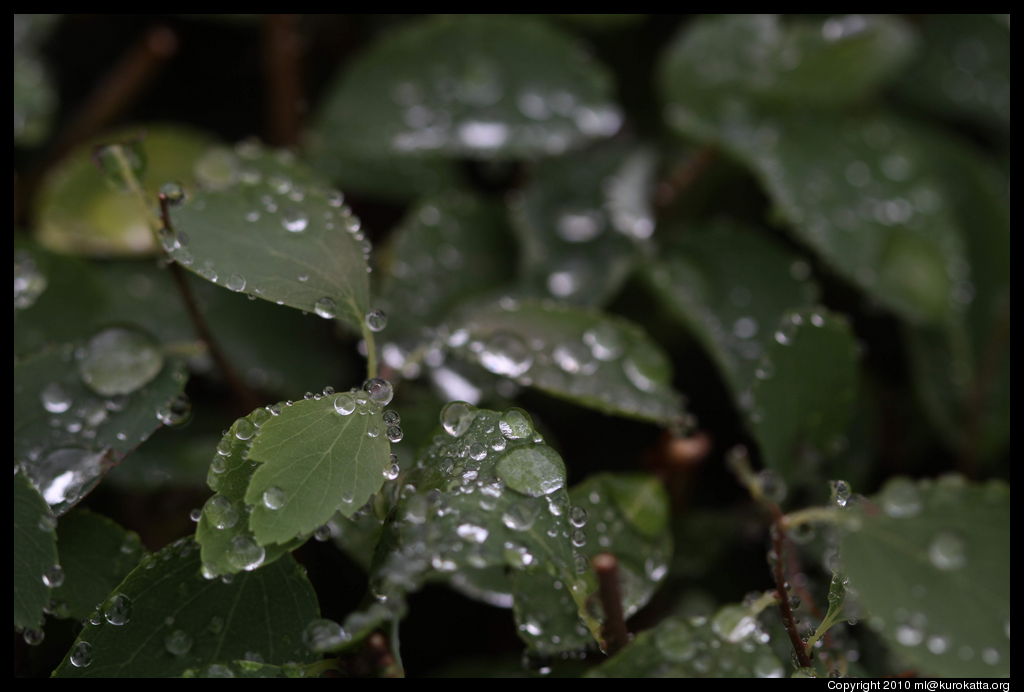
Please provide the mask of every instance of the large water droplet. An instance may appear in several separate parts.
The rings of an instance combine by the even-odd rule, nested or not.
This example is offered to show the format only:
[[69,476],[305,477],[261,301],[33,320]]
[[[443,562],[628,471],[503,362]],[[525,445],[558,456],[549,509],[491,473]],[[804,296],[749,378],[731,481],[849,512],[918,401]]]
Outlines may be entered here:
[[82,641],[77,644],[73,648],[69,659],[72,665],[79,668],[84,668],[90,666],[93,660],[92,645],[86,641]]
[[335,410],[339,415],[346,416],[352,414],[356,407],[356,401],[354,396],[349,391],[336,396],[333,403]]
[[392,400],[394,392],[391,383],[381,378],[372,378],[367,380],[363,384],[363,389],[369,396],[371,400],[383,406],[388,404]]
[[459,401],[448,402],[442,410],[440,416],[440,422],[446,433],[454,437],[459,437],[465,433],[469,428],[473,421],[475,416],[475,408],[469,404]]
[[105,467],[105,454],[78,448],[61,448],[52,451],[40,460],[30,465],[26,469],[30,479],[57,515],[64,513],[98,483]]
[[522,447],[513,450],[500,459],[496,468],[497,474],[511,489],[532,497],[539,497],[553,492],[564,486],[565,469],[562,461],[556,452],[547,446],[542,445],[533,447]]
[[323,297],[314,302],[314,310],[317,315],[325,319],[334,319],[337,314],[337,307],[335,301],[329,297]]
[[325,653],[345,643],[350,637],[338,623],[328,619],[316,619],[309,623],[302,633],[303,643],[312,651],[318,653]]
[[745,607],[733,605],[726,605],[716,613],[711,622],[712,630],[721,638],[732,643],[738,643],[753,634],[757,628],[757,621]]
[[499,429],[504,436],[509,439],[521,439],[529,437],[533,435],[534,431],[533,425],[528,413],[518,408],[511,408],[503,414],[499,422]]
[[278,510],[284,507],[287,501],[287,493],[282,488],[275,486],[271,486],[265,490],[262,496],[263,505],[270,510]]
[[106,603],[103,613],[105,620],[112,625],[119,626],[123,626],[129,622],[131,615],[132,603],[129,597],[123,594],[116,594]]
[[104,396],[127,394],[135,391],[152,380],[162,369],[164,361],[163,354],[155,342],[147,335],[139,331],[121,327],[112,327],[100,331],[89,340],[78,360],[78,369],[83,381],[94,391]]
[[372,332],[380,332],[387,326],[387,315],[382,310],[376,309],[365,314],[365,324]]
[[227,553],[227,560],[233,567],[247,571],[255,570],[263,563],[265,556],[265,549],[249,536],[241,535],[233,538],[230,543]]
[[216,494],[209,499],[204,506],[203,513],[206,517],[208,522],[215,528],[220,530],[232,528],[236,524],[239,517],[239,513],[237,509],[228,498],[220,494]]
[[457,535],[464,540],[474,543],[481,543],[485,542],[489,534],[488,530],[482,526],[466,523],[458,526],[456,530]]
[[509,332],[500,331],[490,336],[479,356],[481,364],[492,373],[514,378],[525,374],[533,364],[533,354],[525,342],[518,336]]

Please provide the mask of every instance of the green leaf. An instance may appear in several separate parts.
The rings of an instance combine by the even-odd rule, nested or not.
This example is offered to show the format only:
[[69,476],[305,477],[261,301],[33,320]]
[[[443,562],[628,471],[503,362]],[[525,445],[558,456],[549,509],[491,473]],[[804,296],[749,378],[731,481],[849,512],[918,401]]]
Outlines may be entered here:
[[512,221],[521,241],[520,266],[527,286],[538,295],[586,306],[601,306],[614,296],[639,259],[636,242],[646,240],[654,232],[654,218],[651,202],[655,158],[650,151],[613,145],[542,161],[534,166],[531,179],[512,202]]
[[24,628],[37,629],[43,625],[44,619],[43,611],[50,601],[51,589],[42,579],[59,562],[54,529],[56,522],[46,502],[22,473],[15,473],[14,480],[13,534],[14,538],[14,627],[20,629]]
[[13,66],[13,100],[14,140],[17,145],[32,146],[38,144],[48,134],[57,102],[57,93],[52,77],[38,53],[40,43],[49,34],[59,15],[45,14],[13,14],[14,41]]
[[952,476],[916,482],[903,478],[892,478],[878,495],[856,507],[858,522],[841,537],[840,554],[851,590],[868,613],[867,624],[881,635],[895,650],[926,676],[971,677],[1000,677],[1009,675],[1010,653],[1010,492],[1004,482],[968,483],[959,477]]
[[913,36],[895,17],[834,16],[822,21],[797,19],[784,23],[778,15],[750,14],[700,18],[688,25],[669,48],[662,65],[661,82],[670,109],[695,107],[715,109],[719,115],[738,110],[743,101],[814,108],[843,106],[862,99],[876,90],[905,64],[914,47]]
[[230,583],[201,577],[198,546],[190,539],[182,539],[147,558],[126,577],[104,605],[87,624],[53,676],[60,677],[172,677],[213,663],[258,657],[269,665],[312,661],[313,655],[302,643],[302,631],[308,622],[320,616],[316,596],[301,567],[288,558],[252,574],[239,574]]
[[1008,15],[962,14],[936,15],[930,14],[919,17],[923,49],[899,81],[894,94],[938,114],[958,120],[969,120],[1008,135],[1010,126],[1010,36]]
[[[388,265],[381,292],[385,312],[402,316],[386,329],[388,339],[407,346],[418,346],[428,329],[437,326],[457,306],[470,297],[488,293],[508,283],[513,278],[514,268],[511,258],[515,252],[502,207],[460,191],[455,191],[422,200],[411,209],[396,229],[385,251]],[[384,348],[385,360],[393,367],[401,367],[403,358],[389,357],[389,348]]]
[[758,363],[773,341],[774,329],[786,312],[811,307],[817,303],[818,291],[806,262],[767,236],[744,227],[719,223],[686,228],[649,268],[647,273],[655,292],[672,314],[691,331],[718,366],[735,400],[740,404],[740,396],[753,384]]
[[140,139],[148,164],[143,183],[144,191],[155,206],[157,192],[164,182],[175,181],[191,192],[203,166],[202,154],[214,143],[209,135],[189,128],[158,124],[114,131],[80,146],[49,173],[36,198],[36,237],[41,245],[56,252],[95,257],[125,257],[154,254],[159,248],[154,238],[146,212],[132,193],[111,185],[92,159],[98,145]]
[[470,311],[454,321],[448,343],[459,356],[481,365],[495,375],[505,376],[563,399],[607,413],[661,423],[670,423],[682,415],[681,398],[671,388],[671,365],[666,355],[641,329],[626,320],[596,311],[531,300],[519,301],[507,298]]
[[140,561],[145,551],[137,535],[124,529],[112,520],[79,507],[61,519],[57,528],[58,550],[65,576],[63,585],[53,591],[53,598],[61,602],[57,609],[60,616],[83,620],[88,617],[104,599]]
[[314,123],[318,141],[330,149],[378,158],[383,150],[402,155],[433,154],[452,156],[519,158],[540,155],[556,155],[592,139],[614,135],[622,123],[619,109],[611,102],[612,83],[607,73],[589,57],[578,42],[542,21],[525,17],[482,15],[458,15],[418,19],[394,30],[367,50],[333,84]]
[[[371,591],[396,614],[404,607],[404,595],[420,586],[427,577],[451,578],[456,584],[464,570],[511,569],[537,574],[552,603],[570,606],[555,615],[568,615],[572,629],[597,634],[597,623],[585,608],[592,585],[577,572],[577,560],[572,540],[575,529],[569,521],[569,497],[565,487],[565,466],[556,452],[542,442],[527,414],[516,408],[502,413],[476,409],[461,402],[452,402],[442,412],[443,432],[435,436],[432,445],[403,477],[404,488],[375,556],[371,577]],[[520,622],[519,633],[531,648],[554,652],[580,648],[576,641],[561,644],[548,638],[553,634],[538,623]]]
[[[167,416],[169,407],[187,406],[187,399],[181,399],[186,373],[181,361],[155,358],[151,340],[141,331],[116,328],[99,332],[99,336],[77,348],[71,344],[49,349],[17,362],[14,369],[14,457],[57,514],[65,513],[98,483],[101,476],[162,425],[159,416]],[[109,366],[103,371],[103,380],[94,380],[93,387],[83,380],[89,358],[76,358],[75,353],[102,354]],[[124,348],[106,341],[106,334],[129,334],[133,341]],[[115,391],[124,393],[98,393],[95,382],[121,387]],[[149,382],[142,381],[143,366],[151,373]]]
[[170,255],[182,265],[219,286],[342,321],[360,331],[370,306],[366,257],[370,248],[357,220],[337,192],[330,189],[285,151],[270,152],[248,141],[231,150],[219,149],[217,170],[206,175],[198,192],[170,211],[175,236],[165,242]]
[[284,665],[273,665],[250,660],[238,660],[219,663],[212,663],[202,668],[190,668],[180,676],[184,678],[289,678],[316,677],[307,674],[304,667],[298,664],[292,663]]
[[757,376],[744,399],[751,403],[748,419],[751,429],[758,441],[765,466],[777,472],[789,484],[801,484],[820,459],[841,451],[842,439],[856,402],[858,347],[845,317],[822,310],[804,310],[785,315],[774,332],[772,341],[758,365]]
[[[755,635],[758,630],[756,619],[735,606],[725,606],[713,619],[672,617],[665,619],[654,628],[638,634],[629,644],[613,657],[587,673],[587,677],[607,677],[682,678],[783,677],[785,669],[768,644],[762,642]],[[728,619],[731,626],[726,630],[715,625]]]
[[366,392],[354,391],[305,400],[282,408],[280,414],[266,421],[255,435],[246,457],[258,463],[245,494],[245,503],[255,506],[248,522],[260,544],[284,542],[301,534],[307,534],[329,521],[336,511],[349,517],[382,487],[385,473],[391,464],[390,445],[382,418],[382,407],[368,398]]
[[662,483],[655,477],[639,473],[601,473],[592,475],[570,490],[573,512],[586,511],[586,542],[580,551],[590,558],[605,552],[614,554],[618,560],[623,609],[626,617],[630,617],[648,602],[667,574],[672,555],[672,539],[668,524],[669,502]]

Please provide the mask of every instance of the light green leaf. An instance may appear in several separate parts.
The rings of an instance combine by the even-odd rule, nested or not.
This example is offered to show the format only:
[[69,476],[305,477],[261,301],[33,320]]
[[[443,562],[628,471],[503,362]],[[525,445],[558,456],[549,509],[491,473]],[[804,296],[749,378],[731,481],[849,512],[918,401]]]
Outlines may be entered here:
[[520,266],[527,286],[538,295],[586,306],[600,306],[615,295],[640,257],[635,243],[648,239],[654,230],[654,217],[651,203],[655,157],[650,151],[613,145],[588,150],[573,155],[545,160],[535,165],[529,182],[512,202],[512,221],[521,241]]
[[894,94],[946,117],[973,121],[1008,135],[1010,124],[1010,36],[1008,15],[976,14],[929,14],[919,17],[923,47],[914,63],[905,71]]
[[531,300],[519,301],[506,298],[496,303],[473,309],[454,321],[448,343],[459,356],[481,365],[494,374],[507,377],[553,395],[606,413],[662,423],[672,422],[682,415],[681,397],[671,388],[672,371],[669,359],[648,335],[629,321],[596,311]]
[[392,349],[384,349],[385,358],[392,367],[402,367],[389,354],[390,350],[401,348],[400,343],[412,347],[419,346],[429,328],[437,326],[458,305],[470,298],[491,292],[509,282],[514,274],[514,249],[502,207],[460,191],[455,191],[422,200],[411,209],[395,231],[384,252],[387,263],[381,299],[385,312],[401,316],[383,335],[397,342]]
[[594,138],[611,136],[620,128],[622,116],[611,100],[612,84],[606,72],[590,58],[579,43],[544,22],[526,17],[482,15],[453,15],[418,19],[388,34],[357,59],[329,90],[325,103],[315,119],[316,141],[332,149],[369,157],[385,150],[401,155],[436,154],[451,156],[518,158],[559,154]]
[[739,107],[742,101],[816,108],[843,106],[862,99],[875,91],[905,64],[914,47],[913,36],[897,18],[882,16],[871,17],[860,15],[834,16],[824,20],[795,19],[784,23],[779,15],[747,14],[699,18],[689,25],[669,48],[662,66],[661,83],[671,109],[687,104],[694,107],[718,109],[719,114]]
[[44,619],[43,611],[50,601],[51,589],[42,579],[58,562],[55,531],[56,522],[46,502],[22,473],[16,473],[14,477],[13,522],[14,550],[14,627],[20,629],[24,628],[37,629],[43,625]]
[[[431,446],[403,477],[404,489],[376,553],[371,574],[371,591],[398,616],[403,608],[405,594],[418,588],[427,577],[451,579],[470,594],[475,584],[458,576],[465,570],[494,570],[499,567],[535,573],[553,602],[567,605],[571,631],[597,634],[597,622],[586,609],[587,596],[594,586],[577,571],[563,461],[540,439],[526,413],[516,408],[502,413],[476,409],[460,402],[450,403],[441,414],[444,431],[436,435]],[[536,623],[520,621],[519,634],[531,648],[543,651],[564,651],[579,648],[578,641],[558,643]]]
[[[99,331],[97,337],[78,347],[77,351],[109,358],[91,386],[84,381],[83,374],[94,372],[86,366],[90,358],[75,358],[76,347],[72,344],[46,350],[17,362],[14,369],[14,458],[57,514],[62,514],[84,497],[110,468],[161,426],[160,415],[169,416],[171,408],[187,413],[188,400],[180,398],[187,375],[182,363],[174,359],[164,360],[143,332],[125,327]],[[130,335],[132,342],[123,347],[107,342],[105,335]],[[101,394],[95,389],[102,382],[101,391],[108,392],[107,386],[117,385],[116,394]]]
[[270,152],[248,141],[232,151],[225,149],[210,150],[204,158],[217,160],[200,180],[201,189],[170,211],[175,235],[165,243],[171,256],[186,268],[225,288],[343,321],[359,331],[370,308],[366,257],[370,248],[357,219],[343,203],[341,194],[330,189],[285,151]]
[[110,184],[93,159],[94,151],[98,145],[140,139],[148,163],[142,185],[154,206],[159,188],[165,182],[177,182],[190,192],[196,184],[198,166],[202,165],[202,154],[213,144],[213,139],[205,133],[175,125],[154,124],[149,126],[117,130],[81,145],[50,172],[43,183],[36,200],[36,237],[42,246],[59,253],[101,257],[123,257],[152,255],[159,249],[148,223],[147,215],[133,194]]
[[308,622],[320,616],[316,596],[302,569],[289,558],[254,573],[237,575],[230,583],[201,577],[198,546],[190,539],[182,539],[147,558],[116,588],[104,605],[86,625],[53,676],[60,677],[172,677],[213,663],[258,657],[269,665],[310,662],[314,657],[302,642],[302,631]]
[[308,534],[329,521],[336,511],[349,517],[382,487],[385,473],[391,465],[390,446],[382,416],[382,407],[368,398],[366,392],[354,391],[304,400],[282,408],[280,414],[266,421],[255,435],[246,457],[258,464],[245,493],[245,503],[255,506],[248,522],[258,542],[263,544],[284,542],[302,534]]
[[925,676],[974,677],[1001,677],[1009,675],[1010,653],[1010,492],[1005,482],[968,483],[958,476],[914,482],[904,478],[892,478],[877,496],[856,506],[858,521],[841,537],[840,554],[849,582],[848,587],[869,614],[865,621]]
[[[587,673],[587,677],[702,678],[746,677],[750,678],[783,677],[785,669],[768,644],[762,642],[755,636],[758,630],[756,619],[736,606],[725,606],[713,619],[672,617],[665,619],[654,628],[638,634],[629,644],[613,657]],[[729,626],[725,628],[719,626],[727,621]]]
[[818,309],[794,312],[784,316],[773,333],[773,340],[758,365],[757,375],[744,400],[750,402],[747,419],[760,447],[765,466],[777,472],[787,483],[799,484],[822,458],[838,452],[856,401],[858,348],[845,317]]
[[721,224],[686,228],[649,268],[647,274],[658,296],[673,315],[691,331],[716,363],[736,401],[752,385],[759,360],[772,343],[774,329],[787,311],[811,307],[817,303],[818,291],[806,262],[765,235],[743,227]]
[[62,518],[57,528],[58,550],[65,576],[63,585],[53,591],[53,598],[61,602],[55,610],[61,616],[82,620],[88,617],[104,599],[138,563],[145,553],[138,536],[103,516],[78,508]]

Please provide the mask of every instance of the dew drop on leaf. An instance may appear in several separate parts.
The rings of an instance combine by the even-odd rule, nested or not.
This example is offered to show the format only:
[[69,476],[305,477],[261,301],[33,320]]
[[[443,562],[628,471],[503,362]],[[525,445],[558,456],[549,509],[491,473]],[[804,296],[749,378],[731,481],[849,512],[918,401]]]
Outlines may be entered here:
[[513,450],[501,458],[496,467],[496,472],[509,488],[528,496],[537,497],[547,495],[563,487],[565,478],[564,466],[557,453],[544,445],[533,447],[521,447]]
[[270,510],[278,510],[284,507],[287,501],[287,493],[279,487],[275,486],[271,486],[265,490],[262,496],[262,501],[265,507]]
[[265,556],[265,549],[249,536],[241,535],[233,538],[230,543],[227,553],[227,560],[234,568],[249,571],[255,570],[263,563]]
[[78,358],[78,370],[83,382],[91,389],[102,396],[110,396],[128,394],[135,391],[152,380],[163,367],[164,357],[157,345],[149,336],[137,330],[120,327],[110,327],[95,334],[88,342]]
[[376,309],[365,314],[365,325],[373,332],[380,332],[387,326],[387,315],[382,310]]
[[446,433],[454,437],[460,437],[467,431],[472,423],[475,416],[475,408],[466,402],[454,401],[445,405],[440,414],[440,422]]
[[317,300],[314,304],[314,310],[317,315],[325,319],[334,319],[337,314],[337,307],[335,301],[329,297],[324,297]]
[[130,621],[132,604],[130,598],[123,594],[116,594],[105,604],[103,612],[104,619],[111,625],[122,626]]
[[371,400],[382,406],[387,405],[392,400],[394,392],[391,383],[384,379],[380,378],[372,378],[365,381],[363,385],[363,389],[368,395]]
[[171,632],[165,637],[164,642],[165,648],[167,652],[175,656],[184,656],[191,650],[193,643],[192,637],[182,630],[178,629]]
[[54,382],[45,386],[40,395],[41,402],[45,410],[51,413],[62,413],[68,410],[73,402],[72,398],[68,395],[66,391],[59,383]]
[[88,642],[82,641],[77,644],[73,648],[69,659],[72,665],[79,668],[84,668],[90,666],[93,660],[92,645]]
[[56,564],[45,570],[42,576],[42,582],[51,589],[58,588],[63,584],[65,575],[62,567]]

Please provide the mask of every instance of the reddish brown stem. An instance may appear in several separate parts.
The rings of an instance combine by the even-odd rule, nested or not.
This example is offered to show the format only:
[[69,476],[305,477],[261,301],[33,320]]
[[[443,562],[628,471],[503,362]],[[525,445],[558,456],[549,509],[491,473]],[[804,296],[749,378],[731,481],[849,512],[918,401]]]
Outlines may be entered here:
[[302,47],[298,30],[298,15],[288,14],[269,14],[265,16],[264,31],[265,42],[264,61],[264,72],[267,86],[266,97],[269,142],[278,146],[292,147],[298,144],[301,127],[301,114],[303,106],[304,91],[302,81]]
[[707,170],[717,157],[717,151],[709,146],[705,146],[692,157],[683,162],[672,170],[667,178],[659,183],[655,196],[655,204],[660,207],[668,207],[698,179]]
[[[175,262],[170,262],[169,269],[199,339],[205,343],[208,351],[234,394],[243,414],[250,412],[260,405],[260,399],[247,387],[223,352],[214,338],[181,266]],[[169,210],[170,202],[164,194],[159,195],[161,221],[166,229],[173,230],[170,219]]]
[[618,652],[629,641],[629,634],[625,622],[617,558],[611,553],[601,553],[592,558],[592,564],[598,580],[599,596],[605,617],[605,621],[603,629],[604,647],[607,654],[611,656]]
[[803,641],[799,634],[789,600],[789,595],[786,588],[785,561],[785,533],[782,527],[782,514],[778,507],[774,505],[773,512],[775,516],[771,529],[772,549],[775,558],[771,561],[772,572],[779,600],[779,607],[782,620],[798,662],[801,667],[810,667],[812,663],[805,650]]

